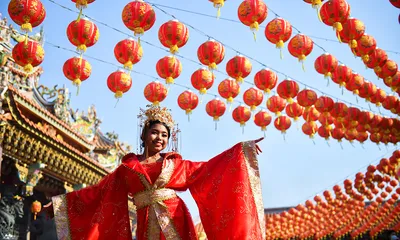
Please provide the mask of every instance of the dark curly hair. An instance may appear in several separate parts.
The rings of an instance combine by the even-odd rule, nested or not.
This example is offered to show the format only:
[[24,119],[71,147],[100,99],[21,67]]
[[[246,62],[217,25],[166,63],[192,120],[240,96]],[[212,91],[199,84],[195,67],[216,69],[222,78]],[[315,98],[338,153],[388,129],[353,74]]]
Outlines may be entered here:
[[155,121],[150,121],[146,123],[142,131],[141,137],[142,143],[142,145],[143,149],[145,146],[144,137],[149,129],[151,129],[151,127],[157,124],[160,124],[164,126],[167,130],[168,135],[168,139],[169,139],[171,135],[171,131],[169,127],[164,123],[158,120],[153,120]]

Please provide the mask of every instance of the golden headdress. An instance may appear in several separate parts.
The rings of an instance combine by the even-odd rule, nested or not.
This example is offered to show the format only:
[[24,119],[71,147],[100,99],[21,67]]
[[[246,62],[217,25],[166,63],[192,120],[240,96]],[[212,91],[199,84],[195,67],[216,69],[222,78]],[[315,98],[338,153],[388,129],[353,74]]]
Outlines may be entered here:
[[141,123],[144,127],[148,122],[153,121],[159,121],[166,124],[172,132],[175,126],[175,123],[170,112],[170,110],[165,107],[151,105],[147,105],[148,109],[147,110],[141,109],[140,110],[140,114],[137,116],[141,119]]

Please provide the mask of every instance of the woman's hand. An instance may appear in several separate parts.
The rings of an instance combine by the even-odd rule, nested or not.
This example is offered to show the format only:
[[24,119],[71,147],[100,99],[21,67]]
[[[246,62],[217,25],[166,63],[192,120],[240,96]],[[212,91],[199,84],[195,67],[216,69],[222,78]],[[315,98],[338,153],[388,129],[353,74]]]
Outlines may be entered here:
[[254,141],[256,143],[255,147],[256,145],[256,152],[258,156],[261,152],[262,154],[262,151],[258,144],[256,144],[264,139],[264,137],[262,137]]

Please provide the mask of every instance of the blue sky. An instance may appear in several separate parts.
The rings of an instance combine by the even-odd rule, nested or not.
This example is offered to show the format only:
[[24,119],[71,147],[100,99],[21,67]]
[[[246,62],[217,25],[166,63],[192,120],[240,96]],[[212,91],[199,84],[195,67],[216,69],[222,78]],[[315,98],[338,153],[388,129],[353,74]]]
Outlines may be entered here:
[[[317,137],[314,144],[301,130],[302,119],[296,128],[296,123],[288,130],[285,140],[272,124],[268,128],[266,139],[259,144],[263,151],[259,157],[264,203],[266,208],[297,205],[350,176],[354,177],[355,173],[360,170],[364,171],[369,163],[378,161],[384,154],[388,155],[395,149],[393,145],[379,147],[367,141],[363,146],[357,143],[342,142],[343,150],[337,142],[331,140],[329,144]],[[248,55],[262,63],[310,86],[319,89],[318,96],[322,92],[335,96],[336,100],[343,100],[368,109],[368,105],[360,98],[357,103],[355,96],[345,90],[342,96],[341,90],[332,82],[328,88],[325,78],[314,70],[314,60],[325,52],[316,46],[305,62],[306,72],[302,71],[301,64],[284,49],[284,59],[279,59],[279,52],[264,36],[263,28],[257,33],[257,43],[253,39],[253,35],[247,27],[239,23],[196,15],[163,7],[159,7],[177,18],[223,43],[232,47],[235,51],[226,48],[226,58],[219,66],[219,70],[225,72],[225,63],[238,53]],[[116,109],[114,95],[107,89],[106,82],[108,75],[119,68],[87,58],[92,66],[92,76],[82,84],[79,97],[72,94],[71,107],[86,111],[91,104],[95,104],[98,114],[103,121],[101,128],[103,132],[114,131],[119,134],[120,139],[129,143],[136,149],[137,127],[137,115],[140,107],[145,107],[148,103],[143,95],[144,86],[155,79],[132,73],[133,87],[119,102]],[[189,123],[183,110],[179,108],[176,102],[177,96],[186,89],[179,86],[172,86],[168,98],[161,104],[172,109],[174,117],[181,127],[182,154],[184,158],[196,161],[208,160],[238,142],[261,137],[263,133],[250,121],[245,128],[244,135],[238,123],[234,122],[230,113],[226,112],[215,132],[213,120],[205,113],[205,103],[215,97],[211,95],[204,96],[202,104],[193,112]],[[314,41],[345,64],[389,93],[390,91],[371,69],[366,69],[360,58],[355,58],[346,44],[318,39],[322,38],[336,40],[332,28],[318,21],[315,10],[301,0],[296,1],[265,1],[268,7],[291,23],[304,34],[314,37]],[[62,67],[64,62],[76,54],[52,47],[50,43],[73,50],[66,36],[66,29],[69,23],[77,18],[77,13],[69,11],[47,0],[42,0],[48,14],[43,24],[46,34],[45,59],[42,65],[44,72],[40,83],[49,86],[66,84],[74,94],[74,86],[63,76]],[[400,53],[398,39],[400,28],[398,17],[399,11],[387,1],[370,1],[348,0],[351,7],[351,16],[362,20],[366,26],[366,33],[374,36],[380,48]],[[128,1],[112,1],[98,0],[88,6],[84,13],[97,20],[122,31],[127,34],[133,34],[122,24],[121,11]],[[175,82],[190,87],[190,75],[201,66],[186,59],[190,59],[198,62],[196,53],[199,45],[209,39],[198,31],[189,28],[190,36],[187,45],[180,49],[180,53],[185,59],[180,58],[183,65],[182,75]],[[88,49],[85,55],[92,56],[118,65],[113,52],[115,44],[128,36],[97,23],[100,31],[100,38],[96,45]],[[156,77],[155,63],[161,58],[170,54],[166,51],[143,43],[144,56],[140,62],[134,66],[134,70]],[[211,15],[215,15],[216,11],[210,2],[205,0],[173,0],[167,1],[155,0],[151,2]],[[157,36],[159,25],[173,18],[155,8],[157,19],[155,25],[146,33],[142,39],[162,48]],[[237,20],[237,11],[240,1],[227,1],[221,12],[221,17]],[[197,215],[196,206],[189,193],[182,194],[195,219]],[[217,71],[215,84],[209,92],[216,94],[218,83],[227,77]],[[252,82],[254,74],[265,66],[253,62],[253,70],[247,80]],[[57,3],[75,10],[74,2],[66,0],[56,0]],[[6,17],[8,1],[0,1],[0,12]],[[400,64],[400,54],[388,51],[389,58]],[[267,19],[261,26],[263,27],[275,17],[270,9]],[[244,83],[242,87],[242,93],[252,85]],[[390,112],[382,109],[382,114],[392,116]],[[283,75],[279,75],[279,81],[285,80]],[[34,32],[40,29],[35,27]]]

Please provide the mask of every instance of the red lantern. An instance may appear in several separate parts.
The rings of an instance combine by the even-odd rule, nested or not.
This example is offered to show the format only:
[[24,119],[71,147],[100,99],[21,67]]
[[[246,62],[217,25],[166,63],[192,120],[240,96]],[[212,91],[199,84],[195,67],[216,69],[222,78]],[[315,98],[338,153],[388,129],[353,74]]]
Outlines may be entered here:
[[46,12],[44,7],[40,0],[10,0],[8,7],[8,12],[12,20],[17,24],[21,26],[21,30],[27,32],[32,32],[32,27],[36,27],[42,23],[46,16]]
[[85,52],[87,48],[92,46],[98,41],[99,37],[99,31],[96,25],[92,22],[85,18],[80,19],[72,21],[68,26],[67,29],[67,36],[69,40],[73,45],[77,47],[77,50],[81,52]]
[[158,32],[158,37],[160,41],[163,46],[169,48],[171,53],[174,54],[178,52],[179,48],[184,46],[187,42],[189,38],[189,31],[187,27],[182,23],[177,20],[171,20],[161,25]]
[[342,64],[340,64],[332,74],[332,78],[331,76],[332,81],[338,84],[339,84],[340,87],[344,87],[352,78],[353,76],[352,69]]
[[392,91],[393,91],[397,92],[400,87],[400,71],[398,71],[391,77],[392,78],[387,80],[391,80],[391,83],[389,87],[391,87]]
[[347,43],[348,43],[351,49],[353,49],[357,47],[357,40],[361,38],[361,37],[365,32],[365,26],[363,22],[357,19],[353,18],[348,18],[344,24],[343,25],[343,29],[339,33],[340,38],[342,42]]
[[384,100],[386,97],[386,92],[383,90],[379,88],[378,87],[376,92],[373,96],[372,95],[370,99],[371,103],[374,103],[377,107],[381,106],[381,104]]
[[219,9],[217,11],[217,18],[219,18],[220,14],[220,9],[224,6],[225,0],[208,0],[213,3],[214,8],[215,8]]
[[385,79],[385,81],[391,84],[392,80],[392,77],[396,74],[398,70],[398,66],[396,62],[392,60],[388,59],[382,67],[381,75],[380,77],[384,79]]
[[263,69],[261,70],[255,74],[254,79],[254,83],[258,89],[265,91],[263,92],[265,93],[270,93],[272,89],[276,86],[278,79],[278,77],[275,72],[274,72],[269,69]]
[[289,129],[291,125],[291,121],[289,117],[283,115],[278,117],[274,120],[274,124],[275,128],[281,131],[281,133],[285,134],[288,129]]
[[307,36],[303,34],[296,34],[290,41],[288,45],[288,49],[291,55],[297,58],[302,63],[303,71],[304,69],[304,60],[305,62],[307,56],[312,52],[313,48],[313,41]]
[[329,0],[323,4],[320,10],[320,15],[322,20],[326,25],[331,26],[336,30],[338,38],[340,39],[339,33],[343,28],[342,24],[346,23],[347,20],[350,14],[350,5],[344,0]]
[[392,5],[397,8],[400,8],[400,1],[398,0],[389,0]]
[[239,106],[235,108],[232,113],[233,120],[239,123],[241,127],[245,126],[245,123],[249,120],[251,116],[251,112],[250,109],[244,106]]
[[219,84],[218,89],[220,96],[227,100],[227,101],[229,104],[233,102],[234,98],[240,93],[240,87],[238,83],[235,80],[231,79],[225,79]]
[[262,103],[263,99],[263,93],[258,89],[253,87],[251,88],[250,88],[244,92],[243,97],[244,103],[250,106],[251,111],[254,111],[258,105],[259,106]]
[[373,53],[373,52],[376,48],[376,41],[372,36],[367,34],[363,34],[357,42],[357,48],[355,48],[357,52],[357,55],[361,56],[364,62],[367,61],[368,63],[369,59],[369,55]]
[[353,92],[354,94],[358,95],[359,93],[359,89],[363,86],[364,82],[364,77],[356,73],[354,73],[353,76],[346,85],[346,89]]
[[316,110],[317,110],[321,113],[327,114],[332,111],[332,110],[334,106],[334,102],[330,97],[324,96],[322,96],[318,98],[314,105],[315,105]]
[[229,60],[226,65],[226,71],[228,75],[232,78],[236,79],[237,83],[242,83],[244,79],[245,78],[250,74],[252,69],[252,65],[250,61],[245,57],[240,55],[238,55]]
[[302,129],[303,133],[307,135],[311,138],[313,138],[315,134],[318,130],[318,127],[316,123],[314,122],[316,121],[312,121],[310,122],[306,122],[302,125]]
[[265,110],[261,110],[256,114],[255,114],[254,118],[254,122],[259,128],[260,126],[262,131],[266,131],[266,127],[271,123],[272,119],[271,115],[266,111]]
[[304,107],[307,109],[311,107],[315,103],[317,99],[317,95],[315,92],[315,91],[308,89],[304,89],[297,94],[297,102],[298,102],[300,106]]
[[107,85],[110,90],[111,91],[115,93],[115,98],[120,98],[124,95],[122,94],[125,93],[131,88],[132,84],[132,80],[130,76],[124,72],[120,70],[110,74],[107,80]]
[[185,110],[185,111],[189,118],[189,116],[196,107],[198,106],[199,100],[197,95],[191,91],[189,90],[187,90],[183,92],[178,96],[178,104],[181,109]]
[[348,113],[348,107],[345,103],[339,102],[335,102],[332,109],[330,112],[331,116],[337,120],[338,122],[342,122],[347,115]]
[[266,104],[268,109],[269,110],[274,113],[278,116],[280,116],[282,111],[285,109],[286,104],[286,100],[279,96],[275,95],[268,99]]
[[266,18],[268,14],[268,10],[266,4],[261,0],[245,0],[239,5],[238,10],[238,17],[241,22],[245,25],[251,27],[249,28],[253,31],[254,37],[255,40],[256,38],[255,32],[259,30],[259,24],[261,24]]
[[344,137],[345,133],[344,134],[344,129],[340,128],[336,128],[338,127],[334,128],[331,132],[331,136],[340,143]]
[[362,86],[359,90],[359,96],[362,98],[366,99],[366,101],[370,101],[371,97],[375,95],[377,91],[377,88],[373,83],[366,81],[365,80]]
[[[215,122],[216,125],[218,120],[219,122],[219,118],[224,114],[226,110],[226,106],[225,103],[217,98],[215,98],[207,103],[206,106],[206,111],[209,116],[213,117],[213,119]],[[214,126],[217,127],[217,125]]]
[[325,78],[331,77],[333,72],[335,71],[338,65],[338,60],[332,55],[328,53],[325,53],[321,55],[315,60],[314,66],[317,72],[324,75]]
[[331,115],[330,113],[325,113],[327,114],[321,114],[318,119],[319,122],[324,126],[328,126],[334,123],[335,121],[338,122],[338,119],[334,119]]
[[319,118],[321,114],[314,106],[309,107],[311,108],[305,110],[303,116],[303,117],[306,122],[317,121]]
[[143,50],[141,46],[135,40],[131,39],[126,39],[117,43],[114,49],[114,55],[118,62],[124,65],[124,67],[130,70],[132,69],[133,65],[139,62],[142,58],[143,54]]
[[33,202],[31,206],[31,211],[34,215],[34,220],[36,220],[36,217],[39,212],[41,212],[42,207],[41,202],[40,202],[36,200],[36,201]]
[[368,61],[364,61],[365,65],[369,68],[374,69],[375,72],[380,73],[382,69],[381,68],[385,63],[388,59],[387,53],[383,50],[379,48],[376,48],[369,56]]
[[84,81],[90,77],[91,71],[91,66],[89,62],[79,57],[74,57],[69,59],[64,63],[63,68],[64,75],[70,80],[72,81],[75,86],[80,86],[81,82]]
[[278,95],[286,100],[290,103],[292,103],[294,98],[296,97],[299,91],[299,86],[296,81],[290,80],[283,80],[282,82],[278,84],[277,89],[277,91]]
[[32,72],[33,68],[41,64],[44,59],[44,51],[42,47],[38,42],[30,40],[29,39],[26,43],[25,41],[19,43],[15,45],[12,51],[12,56],[15,62],[16,63],[24,68],[24,71],[28,73]]
[[292,118],[293,118],[295,122],[296,120],[297,122],[298,118],[302,116],[304,112],[304,108],[297,103],[298,102],[294,102],[289,104],[288,104],[285,109],[287,115]]
[[[155,12],[150,4],[140,0],[135,0],[135,1],[128,3],[124,8],[122,12],[122,20],[125,26],[132,31],[133,31],[135,36],[141,36],[154,25],[156,18]],[[139,42],[140,44],[140,37]]]
[[386,109],[391,111],[394,112],[396,111],[396,108],[399,103],[399,102],[398,98],[392,95],[388,95],[385,99],[383,103],[382,102],[382,106]]
[[320,137],[324,138],[325,140],[329,140],[329,139],[331,136],[331,127],[329,126],[320,126],[318,129],[318,133]]
[[224,46],[220,43],[213,40],[210,40],[200,45],[197,51],[197,55],[200,62],[205,65],[209,67],[210,71],[216,69],[218,64],[219,64],[224,60],[225,54],[225,50]]
[[191,81],[192,85],[195,89],[199,90],[200,94],[204,94],[208,92],[206,91],[211,88],[214,82],[214,77],[213,73],[208,70],[204,68],[203,68],[196,70],[191,76]]
[[174,56],[167,56],[165,57],[164,57],[159,60],[158,61],[156,65],[156,70],[159,76],[164,79],[166,80],[166,84],[173,84],[175,79],[179,77],[182,71],[182,65],[178,58]]
[[283,46],[284,48],[284,43],[288,41],[290,38],[292,34],[292,27],[290,23],[286,20],[280,17],[274,19],[268,23],[265,29],[265,35],[268,41],[277,46],[275,47],[280,49],[280,54],[282,59],[283,58],[282,51]]
[[144,95],[146,99],[154,105],[156,106],[165,99],[168,93],[168,91],[166,87],[161,83],[157,81],[156,81],[149,83],[144,89]]

